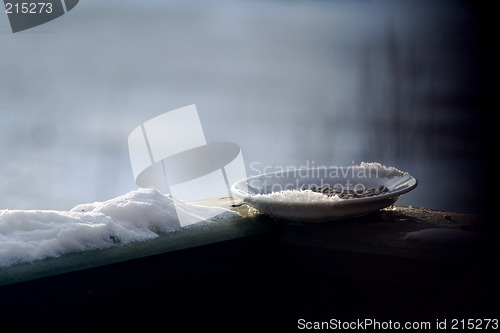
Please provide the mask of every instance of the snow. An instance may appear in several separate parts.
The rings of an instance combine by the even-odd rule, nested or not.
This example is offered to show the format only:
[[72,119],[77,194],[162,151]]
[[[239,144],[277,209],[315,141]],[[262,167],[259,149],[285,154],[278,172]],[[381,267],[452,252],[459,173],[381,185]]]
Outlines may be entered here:
[[193,225],[202,221],[211,221],[215,219],[240,216],[239,214],[223,208],[202,206],[182,201],[153,189],[139,189],[107,201],[79,205],[68,211],[40,210],[0,210],[0,268],[16,264],[30,262],[50,257],[56,257],[69,252],[82,251],[94,249],[103,249],[122,244],[153,239],[157,237],[162,233],[171,232],[182,229],[177,214],[178,209],[183,212],[183,225]]
[[316,192],[309,190],[286,190],[282,191],[273,192],[268,194],[257,194],[252,197],[252,201],[267,202],[272,203],[281,202],[288,203],[311,202],[322,202],[329,203],[333,202],[344,201],[338,195],[328,196],[322,193]]
[[381,172],[384,176],[389,177],[394,177],[399,176],[408,175],[408,172],[404,172],[394,167],[390,166],[389,167],[377,162],[362,162],[358,165],[356,165],[352,166],[354,170],[356,173],[360,170],[366,169],[369,170],[377,170],[377,172]]

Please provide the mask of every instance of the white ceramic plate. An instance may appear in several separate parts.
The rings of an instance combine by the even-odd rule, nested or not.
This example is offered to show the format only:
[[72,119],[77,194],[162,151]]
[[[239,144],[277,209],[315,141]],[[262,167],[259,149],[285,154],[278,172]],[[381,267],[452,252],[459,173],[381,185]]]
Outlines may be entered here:
[[[358,217],[389,206],[396,202],[401,195],[414,189],[417,185],[417,180],[408,174],[391,167],[386,167],[377,163],[362,163],[357,166],[301,169],[289,170],[259,175],[241,180],[234,184],[231,189],[233,194],[241,198],[250,205],[265,214],[275,217],[290,220],[306,222],[320,222]],[[370,197],[343,199],[336,197],[328,197],[324,194],[298,190],[313,185],[327,185],[353,189],[388,187],[388,192]]]

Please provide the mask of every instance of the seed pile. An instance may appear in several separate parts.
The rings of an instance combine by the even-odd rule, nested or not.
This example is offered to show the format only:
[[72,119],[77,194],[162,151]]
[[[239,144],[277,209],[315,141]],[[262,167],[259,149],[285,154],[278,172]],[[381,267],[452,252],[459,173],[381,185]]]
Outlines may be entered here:
[[355,190],[339,186],[335,186],[325,185],[319,187],[315,185],[309,186],[303,186],[300,190],[310,190],[314,192],[322,193],[330,197],[336,195],[342,199],[362,198],[374,196],[382,194],[389,192],[388,188],[382,185],[377,188],[364,188]]

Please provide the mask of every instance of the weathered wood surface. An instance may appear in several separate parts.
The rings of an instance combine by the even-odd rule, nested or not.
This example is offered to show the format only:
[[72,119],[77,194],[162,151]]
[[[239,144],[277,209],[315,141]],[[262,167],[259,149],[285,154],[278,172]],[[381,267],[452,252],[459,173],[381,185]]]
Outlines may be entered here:
[[[392,206],[361,218],[346,220],[317,223],[301,223],[278,220],[259,213],[241,201],[235,201],[227,196],[198,202],[202,205],[224,207],[242,214],[241,218],[222,220],[162,235],[158,238],[153,240],[122,245],[107,249],[67,254],[57,258],[51,258],[30,263],[0,269],[0,286],[124,261],[174,251],[261,234],[270,234],[275,244],[283,244],[305,246],[321,249],[396,256],[435,261],[459,261],[479,255],[495,243],[496,235],[494,226],[488,224],[486,217],[475,215],[451,212],[445,212],[413,207]],[[469,232],[471,237],[462,237],[456,241],[448,240],[429,242],[420,242],[416,240],[404,240],[408,233],[431,228],[444,228]]]
[[[302,223],[275,219],[261,214],[242,202],[234,202],[227,197],[203,201],[199,203],[209,205],[215,205],[235,210],[245,217],[271,225],[279,243],[288,244],[304,245],[321,248],[400,256],[432,260],[456,261],[487,250],[489,246],[495,244],[498,228],[484,216],[463,213],[432,210],[423,208],[399,206],[391,206],[360,218],[316,223]],[[418,231],[426,231],[427,235],[414,234]],[[434,233],[428,231],[439,231]]]

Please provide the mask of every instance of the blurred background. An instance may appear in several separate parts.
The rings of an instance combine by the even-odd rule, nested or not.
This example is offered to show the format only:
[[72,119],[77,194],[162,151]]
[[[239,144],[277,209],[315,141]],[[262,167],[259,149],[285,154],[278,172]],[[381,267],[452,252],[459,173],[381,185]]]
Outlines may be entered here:
[[70,209],[80,203],[106,200],[136,189],[129,161],[127,139],[130,132],[142,122],[165,112],[196,103],[207,141],[229,141],[240,145],[250,175],[267,166],[350,165],[364,161],[377,162],[406,171],[418,179],[419,187],[400,199],[399,204],[445,210],[477,213],[484,209],[484,195],[479,195],[486,186],[488,149],[484,142],[488,63],[488,42],[483,14],[488,10],[464,1],[286,0],[233,0],[229,1],[177,0],[162,1],[83,0],[68,14],[38,27],[13,34],[6,15],[0,15],[0,209]]

